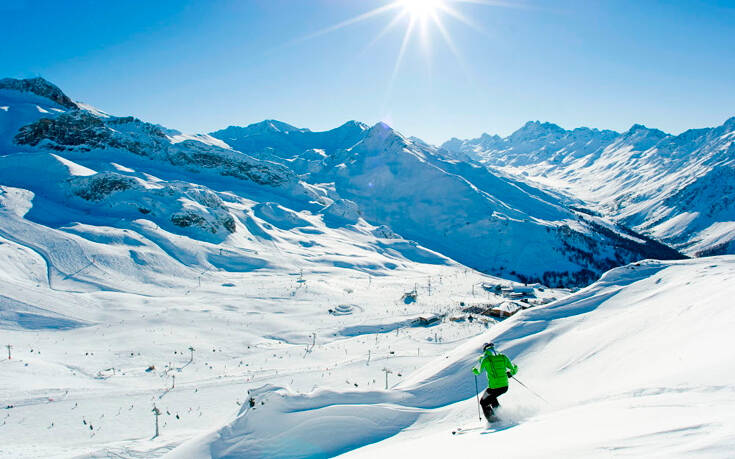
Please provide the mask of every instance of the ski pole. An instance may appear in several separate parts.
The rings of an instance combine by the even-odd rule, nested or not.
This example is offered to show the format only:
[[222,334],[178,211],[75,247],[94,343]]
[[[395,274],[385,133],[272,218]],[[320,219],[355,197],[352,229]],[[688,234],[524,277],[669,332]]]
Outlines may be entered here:
[[519,384],[525,388],[534,395],[543,401],[548,404],[551,404],[547,400],[524,384],[513,375],[511,375],[511,379],[512,378],[518,382]]
[[477,375],[474,375],[476,391],[476,395],[478,411],[478,418],[480,421],[482,420],[480,408],[479,392],[477,380]]

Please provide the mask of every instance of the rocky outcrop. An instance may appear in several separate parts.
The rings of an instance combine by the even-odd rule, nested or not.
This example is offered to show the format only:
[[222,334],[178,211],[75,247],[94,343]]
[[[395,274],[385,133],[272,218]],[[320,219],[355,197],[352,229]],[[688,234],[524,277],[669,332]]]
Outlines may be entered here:
[[245,180],[249,180],[261,185],[277,186],[296,178],[287,168],[276,164],[246,159],[249,157],[239,154],[231,154],[224,150],[215,150],[211,148],[202,148],[192,144],[192,148],[174,150],[169,158],[171,164],[184,166],[188,168],[194,167],[218,170],[221,175],[234,177]]
[[155,187],[138,179],[113,172],[103,172],[91,176],[69,178],[68,183],[71,194],[84,200],[76,202],[77,207],[103,209],[106,215],[130,221],[143,217],[175,231],[186,228],[190,236],[209,239],[211,235],[217,235],[221,238],[236,231],[236,222],[220,197],[213,191],[205,187],[183,182],[158,182]]
[[102,120],[86,112],[80,111],[69,112],[54,118],[42,118],[32,124],[22,127],[15,137],[15,142],[19,145],[37,146],[45,141],[47,147],[57,150],[63,150],[86,145],[87,149],[97,147],[101,148],[110,143],[111,135]]
[[323,210],[324,214],[331,217],[345,222],[351,224],[357,223],[360,217],[360,212],[359,207],[355,202],[345,199],[338,199],[328,206]]
[[88,201],[100,201],[108,197],[115,192],[128,190],[134,187],[136,183],[133,179],[116,174],[99,174],[85,181],[84,186],[75,189],[74,193],[78,196]]
[[99,118],[85,111],[77,110],[51,118],[42,118],[31,124],[21,128],[15,138],[17,145],[39,146],[59,151],[69,150],[88,151],[95,149],[122,149],[141,156],[167,161],[171,164],[193,170],[212,169],[223,175],[251,181],[260,185],[279,186],[288,182],[297,180],[294,173],[284,166],[266,161],[257,160],[241,153],[195,141],[172,143],[161,127],[130,117]]
[[63,107],[71,109],[78,109],[77,105],[56,86],[41,77],[26,79],[16,79],[8,78],[0,79],[0,89],[7,89],[25,92],[30,92],[39,96],[47,98]]

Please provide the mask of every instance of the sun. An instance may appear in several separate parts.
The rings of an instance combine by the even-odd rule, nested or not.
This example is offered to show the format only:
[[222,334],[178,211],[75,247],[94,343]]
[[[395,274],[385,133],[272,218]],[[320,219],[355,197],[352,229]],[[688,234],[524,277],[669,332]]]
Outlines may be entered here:
[[412,18],[424,20],[434,15],[445,7],[445,0],[398,0],[396,3],[406,11]]
[[295,40],[295,42],[311,39],[343,29],[380,16],[392,16],[373,40],[366,44],[364,50],[368,49],[395,28],[404,25],[405,29],[399,45],[393,72],[389,81],[389,93],[411,41],[416,37],[423,47],[425,56],[429,59],[431,55],[430,48],[433,42],[431,38],[432,32],[440,37],[444,44],[455,57],[460,67],[469,75],[468,67],[453,40],[445,23],[446,19],[452,20],[481,33],[485,33],[484,29],[460,12],[456,7],[462,4],[469,4],[512,8],[519,7],[520,0],[370,0],[383,4],[373,9]]

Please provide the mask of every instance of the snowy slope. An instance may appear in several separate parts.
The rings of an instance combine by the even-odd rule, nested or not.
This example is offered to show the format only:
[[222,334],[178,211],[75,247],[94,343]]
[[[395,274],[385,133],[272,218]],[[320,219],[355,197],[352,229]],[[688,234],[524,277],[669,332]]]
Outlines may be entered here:
[[475,161],[516,174],[521,174],[550,188],[563,190],[595,207],[603,214],[608,215],[627,226],[670,244],[690,255],[735,253],[734,239],[735,211],[731,197],[734,185],[733,172],[735,165],[735,117],[718,127],[703,129],[691,129],[677,136],[636,124],[624,133],[584,128],[565,130],[551,123],[530,122],[507,138],[485,135],[479,138],[465,141],[454,138],[443,145],[445,153],[451,156]]
[[[735,354],[728,343],[735,318],[731,306],[735,273],[735,256],[675,262],[644,262],[611,270],[598,282],[561,301],[521,313],[432,362],[387,391],[346,391],[320,390],[303,395],[270,385],[251,391],[256,405],[243,407],[235,419],[223,427],[181,446],[167,457],[325,457],[354,450],[350,457],[455,457],[493,453],[513,457],[593,457],[615,455],[725,457],[735,448]],[[480,431],[461,436],[449,434],[457,425],[470,424],[477,415],[471,369],[483,341],[493,340],[520,367],[519,378],[542,395],[536,396],[513,381],[499,413],[502,419],[494,432]]]
[[[269,121],[243,128],[231,128],[211,134],[247,153],[271,152],[269,159],[297,169],[304,181],[316,184],[329,184],[333,189],[332,197],[346,199],[356,204],[355,211],[373,224],[386,225],[405,237],[472,267],[492,274],[551,285],[585,285],[609,268],[641,258],[678,258],[678,254],[668,248],[604,221],[567,207],[565,199],[513,179],[464,162],[447,160],[438,154],[435,148],[417,140],[408,139],[381,122],[370,128],[349,123],[333,131],[316,133]],[[346,137],[334,133],[349,130],[357,135]]]

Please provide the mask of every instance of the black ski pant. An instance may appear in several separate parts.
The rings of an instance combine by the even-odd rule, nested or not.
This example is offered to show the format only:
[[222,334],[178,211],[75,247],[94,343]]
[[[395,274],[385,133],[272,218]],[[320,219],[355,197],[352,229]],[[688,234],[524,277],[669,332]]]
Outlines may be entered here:
[[508,391],[508,386],[504,387],[496,388],[489,388],[485,390],[481,398],[480,403],[485,418],[489,421],[494,412],[494,409],[499,406],[498,397]]

